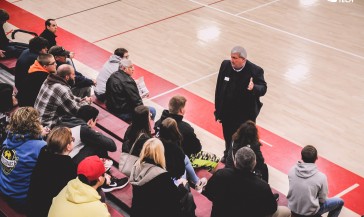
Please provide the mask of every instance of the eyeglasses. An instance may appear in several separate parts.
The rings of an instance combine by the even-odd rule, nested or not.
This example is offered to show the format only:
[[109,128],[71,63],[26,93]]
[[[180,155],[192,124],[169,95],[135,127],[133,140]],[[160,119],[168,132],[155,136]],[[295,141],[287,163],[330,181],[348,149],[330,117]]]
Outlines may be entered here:
[[56,61],[54,61],[54,62],[46,64],[47,65],[55,65],[56,63]]
[[71,137],[71,141],[74,142],[75,142],[75,138],[73,137]]

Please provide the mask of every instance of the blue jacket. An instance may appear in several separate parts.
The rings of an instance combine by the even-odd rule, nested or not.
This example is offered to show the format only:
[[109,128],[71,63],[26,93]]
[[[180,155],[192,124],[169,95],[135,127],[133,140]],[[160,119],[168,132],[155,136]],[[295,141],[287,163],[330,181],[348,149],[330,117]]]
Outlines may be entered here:
[[9,133],[6,139],[1,147],[1,169],[0,176],[0,191],[5,195],[11,198],[11,199],[20,200],[26,199],[30,183],[31,174],[36,164],[38,156],[42,147],[47,144],[42,138],[35,139],[30,135],[26,134],[26,135],[15,134]]

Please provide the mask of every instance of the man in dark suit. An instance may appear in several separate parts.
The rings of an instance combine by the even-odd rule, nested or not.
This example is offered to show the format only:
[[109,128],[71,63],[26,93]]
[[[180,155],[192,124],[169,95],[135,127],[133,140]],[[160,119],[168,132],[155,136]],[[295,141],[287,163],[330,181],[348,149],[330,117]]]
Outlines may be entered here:
[[215,93],[215,117],[218,122],[222,123],[223,131],[225,142],[225,147],[224,155],[221,161],[224,162],[229,149],[231,146],[231,142],[232,136],[241,124],[249,120],[256,121],[256,119],[262,106],[259,98],[267,92],[267,85],[264,79],[264,72],[262,68],[247,60],[247,52],[243,47],[235,46],[231,51],[231,59],[223,61],[220,68]]

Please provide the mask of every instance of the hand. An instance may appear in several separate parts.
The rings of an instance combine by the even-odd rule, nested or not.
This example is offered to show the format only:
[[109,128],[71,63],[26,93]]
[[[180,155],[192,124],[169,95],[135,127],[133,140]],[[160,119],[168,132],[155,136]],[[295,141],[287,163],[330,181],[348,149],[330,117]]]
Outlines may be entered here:
[[69,54],[69,58],[73,59],[75,55],[75,53],[74,52],[70,52]]
[[181,178],[177,180],[177,186],[180,186],[178,185],[183,184],[184,187],[186,185],[188,181],[186,179],[182,178]]
[[251,76],[249,84],[247,88],[250,92],[254,87],[253,79]]
[[91,97],[87,97],[87,96],[83,98],[82,101],[85,101],[89,104],[93,103],[92,102],[92,98]]
[[5,54],[3,54],[7,51],[1,50],[0,51],[0,58],[4,58],[5,56]]
[[41,133],[42,137],[45,137],[50,131],[49,127],[45,126],[46,127],[42,127],[42,132]]

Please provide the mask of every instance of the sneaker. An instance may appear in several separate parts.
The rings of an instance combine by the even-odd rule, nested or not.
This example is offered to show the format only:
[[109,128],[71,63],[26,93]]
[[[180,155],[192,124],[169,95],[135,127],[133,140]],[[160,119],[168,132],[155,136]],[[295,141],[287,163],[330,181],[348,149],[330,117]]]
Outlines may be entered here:
[[128,177],[125,177],[120,179],[114,178],[112,176],[111,180],[110,185],[106,186],[103,186],[102,189],[104,192],[110,192],[114,190],[124,188],[128,183]]
[[207,180],[204,176],[202,179],[201,177],[195,186],[195,190],[200,193],[201,193],[203,189],[206,185],[207,184]]
[[280,200],[279,199],[279,194],[278,193],[274,193],[273,195],[276,201]]
[[104,164],[105,170],[105,171],[109,171],[109,170],[113,164],[113,161],[109,159],[104,158],[100,158]]

